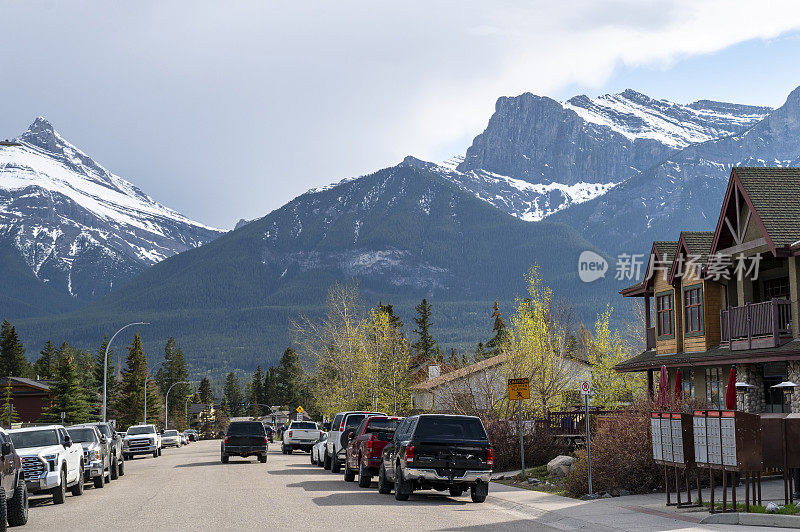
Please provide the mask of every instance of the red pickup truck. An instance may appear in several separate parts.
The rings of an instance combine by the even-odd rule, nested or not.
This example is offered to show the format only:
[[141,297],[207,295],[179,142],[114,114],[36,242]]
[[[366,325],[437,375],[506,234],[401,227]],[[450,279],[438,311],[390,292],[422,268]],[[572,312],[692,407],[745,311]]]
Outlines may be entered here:
[[381,461],[382,451],[393,436],[395,430],[403,418],[391,416],[372,416],[364,419],[355,431],[349,434],[349,441],[346,451],[346,456],[344,476],[344,481],[353,482],[357,473],[359,477],[358,486],[369,488],[372,476],[377,475]]

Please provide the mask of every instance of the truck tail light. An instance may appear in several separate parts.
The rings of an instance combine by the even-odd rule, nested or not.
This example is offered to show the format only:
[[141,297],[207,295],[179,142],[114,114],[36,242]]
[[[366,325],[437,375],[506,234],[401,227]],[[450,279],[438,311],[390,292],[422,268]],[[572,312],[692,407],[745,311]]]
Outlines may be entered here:
[[264,440],[265,445],[268,445],[269,442],[268,437],[265,437]]
[[366,448],[369,454],[371,455],[373,450],[373,442],[372,438],[371,438],[366,441]]
[[290,431],[292,430],[288,431],[288,437],[291,438],[292,436],[292,431]]
[[339,431],[342,432],[343,432],[345,427],[345,423],[343,421],[340,425]]
[[405,453],[405,461],[408,465],[408,463],[413,463],[414,461],[414,447],[415,446],[411,445],[406,448]]
[[225,444],[228,444],[229,443],[229,439],[227,436],[224,441]]
[[491,447],[487,449],[487,453],[486,457],[487,465],[492,466],[493,466],[493,447],[492,449]]

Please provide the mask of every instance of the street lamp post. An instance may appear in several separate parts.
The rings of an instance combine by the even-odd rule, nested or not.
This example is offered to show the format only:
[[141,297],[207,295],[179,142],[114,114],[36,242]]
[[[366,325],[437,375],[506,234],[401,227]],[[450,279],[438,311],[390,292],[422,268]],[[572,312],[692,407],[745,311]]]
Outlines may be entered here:
[[[182,384],[184,383],[188,384],[196,381],[177,381],[170,386],[165,396],[165,430],[168,429],[168,399],[169,393],[174,386],[178,384]],[[187,399],[187,409],[188,407],[188,397]]]
[[188,403],[191,398],[192,398],[192,394],[189,394],[186,399],[185,406],[185,419],[187,424],[189,423],[188,408]]
[[104,360],[103,396],[103,407],[102,416],[103,422],[107,421],[106,415],[107,409],[107,376],[108,354],[110,346],[116,336],[126,328],[136,325],[148,325],[148,322],[135,322],[126,325],[119,329],[111,338],[107,344],[105,351]]

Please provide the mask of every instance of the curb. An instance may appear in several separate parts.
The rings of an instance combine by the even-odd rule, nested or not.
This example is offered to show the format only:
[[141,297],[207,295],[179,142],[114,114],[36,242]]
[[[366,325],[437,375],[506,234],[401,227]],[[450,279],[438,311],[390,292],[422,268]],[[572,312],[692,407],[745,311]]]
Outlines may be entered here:
[[736,525],[770,527],[793,528],[800,529],[800,516],[776,514],[744,513],[732,513],[719,513],[710,515],[704,518],[699,522],[702,524],[717,524]]

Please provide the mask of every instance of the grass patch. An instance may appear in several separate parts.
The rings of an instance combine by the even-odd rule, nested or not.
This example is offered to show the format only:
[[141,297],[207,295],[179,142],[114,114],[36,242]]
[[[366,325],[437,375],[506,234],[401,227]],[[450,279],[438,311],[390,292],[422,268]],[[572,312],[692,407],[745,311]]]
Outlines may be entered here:
[[[779,503],[780,509],[774,514],[789,515],[796,515],[800,514],[800,505],[797,503],[785,505]],[[749,513],[767,513],[765,505],[750,504],[749,509]],[[737,502],[736,512],[745,512],[745,504]],[[722,511],[722,503],[715,502],[715,507],[718,511]],[[706,508],[710,508],[711,504],[707,502],[702,503]],[[732,505],[729,500],[728,507],[729,511],[731,511]]]
[[[521,488],[563,496],[569,496],[564,486],[564,479],[555,477],[549,475],[546,464],[531,468],[527,468],[524,475],[519,474],[511,478],[495,481],[501,484]],[[539,479],[540,483],[529,484],[526,478],[532,478]]]

